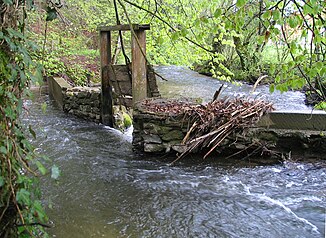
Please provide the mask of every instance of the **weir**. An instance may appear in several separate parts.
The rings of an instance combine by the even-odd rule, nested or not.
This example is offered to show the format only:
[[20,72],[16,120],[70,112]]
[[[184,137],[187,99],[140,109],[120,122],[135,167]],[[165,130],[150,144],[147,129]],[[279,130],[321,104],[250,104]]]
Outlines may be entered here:
[[[116,124],[114,105],[122,105],[133,110],[133,123],[134,127],[133,138],[133,146],[136,150],[149,153],[182,153],[188,149],[183,140],[188,136],[191,125],[189,120],[185,120],[184,116],[173,116],[168,112],[164,114],[146,110],[143,105],[147,98],[153,98],[152,103],[162,104],[169,103],[169,99],[161,99],[153,68],[147,64],[146,55],[146,36],[145,31],[150,29],[150,25],[142,25],[135,24],[131,25],[102,26],[98,28],[100,35],[101,72],[101,87],[72,87],[61,78],[49,78],[49,91],[65,112],[112,127]],[[326,145],[326,111],[283,111],[271,112],[261,118],[258,123],[240,133],[235,131],[232,135],[225,136],[224,141],[215,149],[219,153],[223,152],[226,156],[235,155],[252,155],[253,151],[258,148],[267,154],[293,152],[298,154],[313,155],[325,157]],[[132,63],[124,65],[114,65],[111,58],[111,31],[131,31],[131,43]],[[183,107],[188,105],[189,99],[174,99]],[[202,152],[197,149],[192,152]]]
[[[308,157],[315,156],[322,158],[326,158],[324,152],[326,148],[326,112],[322,111],[273,111],[262,117],[255,127],[250,128],[244,136],[238,136],[235,143],[229,140],[218,148],[229,152],[230,153],[243,150],[255,141],[262,145],[266,145],[266,149],[283,153],[290,153]],[[133,120],[134,129],[133,136],[133,146],[136,150],[148,153],[169,153],[167,152],[182,153],[185,146],[181,143],[187,132],[189,126],[182,117],[172,117],[170,113],[162,114],[154,113],[144,109],[139,101],[134,107]],[[64,111],[82,118],[100,123],[101,121],[101,91],[99,87],[72,87],[61,78],[49,78],[49,92],[62,108]],[[158,100],[161,104],[169,100],[164,99],[154,98],[153,101]],[[180,102],[189,103],[186,99],[179,99]]]

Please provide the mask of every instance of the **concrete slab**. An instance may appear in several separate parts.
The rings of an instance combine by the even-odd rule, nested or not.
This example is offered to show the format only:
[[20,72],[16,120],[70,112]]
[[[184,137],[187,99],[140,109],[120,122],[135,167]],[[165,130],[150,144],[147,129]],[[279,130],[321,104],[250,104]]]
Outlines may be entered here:
[[283,110],[281,111],[275,111],[263,117],[258,124],[259,127],[262,127],[274,129],[284,129],[301,130],[326,131],[326,112],[321,110],[305,111],[293,111]]
[[57,77],[48,77],[47,79],[48,83],[49,91],[50,96],[54,98],[61,108],[63,107],[63,96],[64,98],[63,92],[67,90],[67,89],[71,87],[63,78]]

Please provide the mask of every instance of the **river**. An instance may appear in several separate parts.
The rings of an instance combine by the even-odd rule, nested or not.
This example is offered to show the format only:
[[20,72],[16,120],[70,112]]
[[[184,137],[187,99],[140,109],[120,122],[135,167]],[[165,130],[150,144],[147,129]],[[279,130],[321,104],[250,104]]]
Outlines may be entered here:
[[[47,209],[53,228],[48,230],[51,237],[67,238],[112,237],[266,237],[325,237],[326,180],[326,161],[312,160],[288,161],[282,164],[263,166],[247,163],[239,164],[225,161],[221,158],[205,163],[186,159],[171,167],[165,158],[147,157],[135,154],[131,147],[131,130],[123,134],[110,128],[69,116],[56,107],[47,95],[35,93],[34,99],[25,101],[26,112],[23,120],[26,125],[33,125],[37,133],[37,139],[33,141],[38,151],[50,157],[61,170],[61,176],[58,182],[43,177],[41,184],[45,205],[51,205],[52,209]],[[42,112],[41,106],[45,102],[47,106],[46,113]],[[161,93],[166,94],[175,91],[167,89]],[[195,87],[194,92],[202,89]],[[207,93],[207,100],[212,95]]]
[[269,93],[269,87],[264,85],[258,85],[255,91],[252,93],[253,86],[244,83],[240,85],[233,84],[225,81],[222,82],[211,77],[205,76],[181,66],[160,66],[155,68],[156,72],[168,81],[158,79],[158,86],[163,97],[186,97],[199,98],[203,99],[203,102],[208,102],[212,100],[215,91],[219,89],[221,85],[224,85],[222,92],[219,97],[243,97],[258,98],[273,102],[276,109],[279,110],[311,110],[311,107],[304,105],[305,95],[298,91],[289,91],[285,93],[281,93],[277,90],[272,94]]

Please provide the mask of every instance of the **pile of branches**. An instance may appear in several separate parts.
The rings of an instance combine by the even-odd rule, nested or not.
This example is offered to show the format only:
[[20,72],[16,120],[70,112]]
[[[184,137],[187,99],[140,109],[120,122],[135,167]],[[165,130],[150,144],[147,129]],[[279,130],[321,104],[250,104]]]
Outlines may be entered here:
[[208,156],[229,136],[234,133],[239,133],[256,124],[263,115],[273,110],[272,104],[259,100],[253,100],[241,98],[236,98],[234,99],[222,99],[216,100],[205,105],[193,106],[189,106],[185,109],[184,114],[185,119],[191,122],[192,124],[182,142],[186,146],[186,150],[182,154],[178,156],[177,160],[183,158],[188,154],[195,151],[206,149],[209,151],[204,155],[204,159]]
[[148,98],[141,102],[141,107],[143,111],[149,114],[161,115],[166,116],[176,117],[184,115],[186,111],[190,110],[195,107],[198,106],[194,104],[194,102],[188,100],[172,99],[162,99],[154,98],[156,99]]
[[142,111],[151,114],[166,116],[177,118],[183,118],[183,121],[189,124],[188,131],[182,142],[186,149],[182,154],[180,154],[174,162],[184,157],[190,153],[200,151],[205,151],[204,159],[208,157],[218,146],[222,146],[225,141],[228,137],[232,140],[234,135],[242,134],[245,130],[254,126],[264,114],[268,113],[274,109],[272,104],[259,99],[255,99],[238,98],[230,99],[226,98],[222,99],[217,99],[218,93],[211,102],[205,105],[199,105],[187,100],[165,99],[147,99],[142,102],[141,107]]

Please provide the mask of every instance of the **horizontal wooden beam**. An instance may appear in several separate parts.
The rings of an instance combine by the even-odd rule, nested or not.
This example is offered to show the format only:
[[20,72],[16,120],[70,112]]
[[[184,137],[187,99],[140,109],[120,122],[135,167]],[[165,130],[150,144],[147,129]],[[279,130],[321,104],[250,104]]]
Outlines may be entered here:
[[[115,31],[130,31],[131,29],[129,24],[125,24],[123,25],[105,26],[101,26],[97,28],[100,32]],[[133,31],[134,30],[149,30],[150,28],[150,24],[132,24]]]

